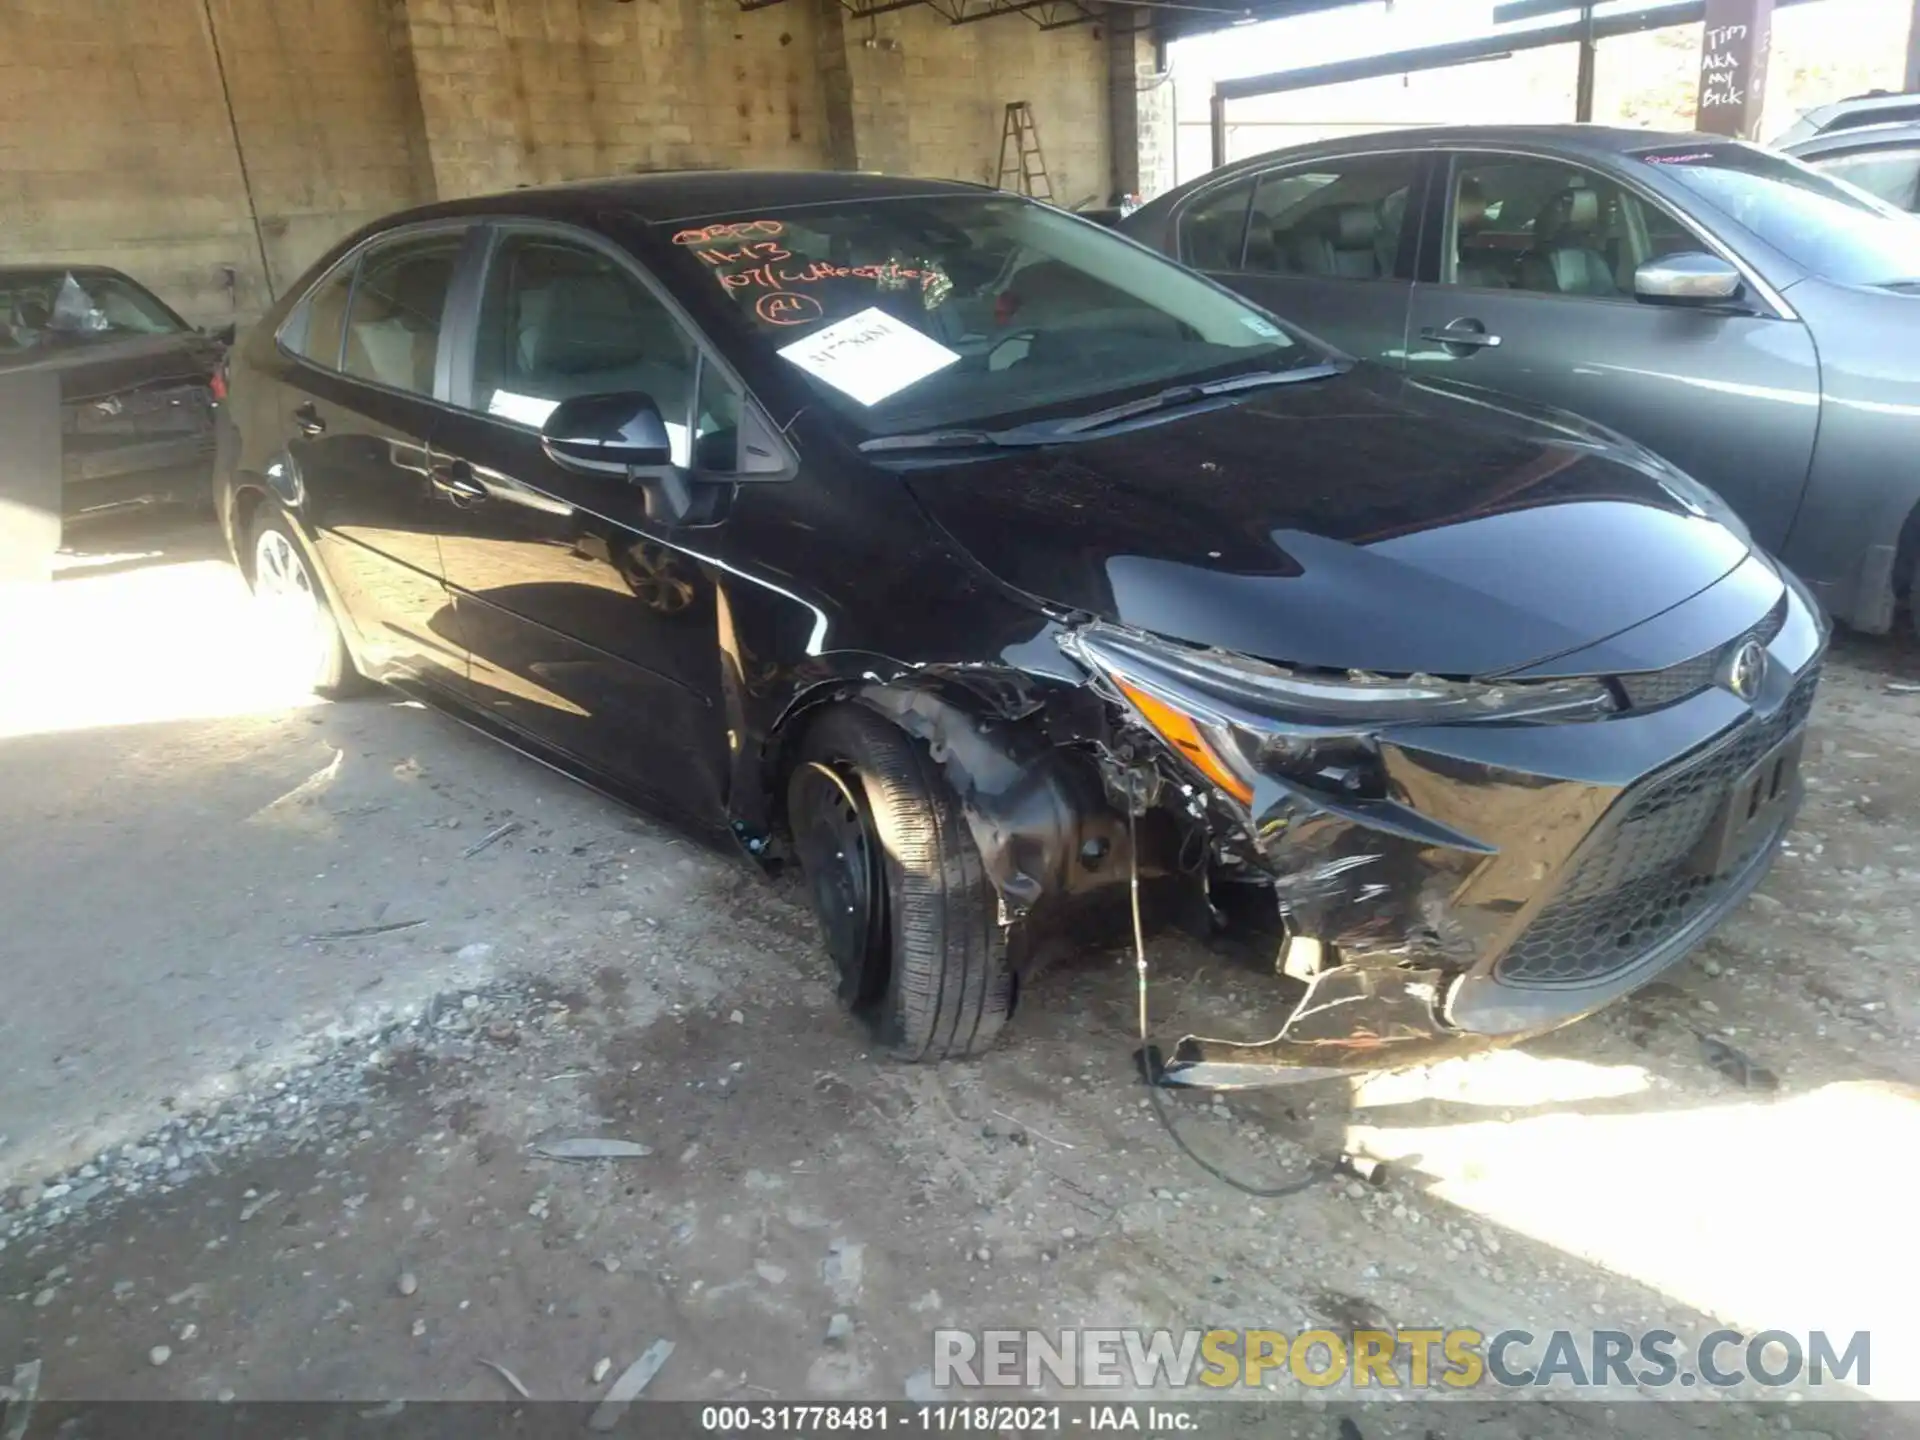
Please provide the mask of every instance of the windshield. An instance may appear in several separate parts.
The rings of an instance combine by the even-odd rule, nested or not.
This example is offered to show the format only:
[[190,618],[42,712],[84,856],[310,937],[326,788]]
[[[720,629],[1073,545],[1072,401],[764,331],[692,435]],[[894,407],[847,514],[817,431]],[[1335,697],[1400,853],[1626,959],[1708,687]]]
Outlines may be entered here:
[[1706,145],[1640,153],[1643,163],[1659,165],[1694,193],[1811,272],[1844,284],[1883,285],[1920,278],[1920,221],[1896,211],[1857,188],[1821,174],[1796,161],[1744,145]]
[[28,271],[0,271],[0,316],[6,323],[0,335],[0,348],[16,352],[55,344],[119,339],[131,336],[182,333],[186,327],[161,301],[123,276],[55,269]]
[[1013,196],[962,195],[854,201],[708,220],[672,235],[684,281],[720,288],[754,343],[777,352],[828,402],[871,435],[892,434],[1092,401],[1131,388],[1315,364],[1325,356],[1224,290],[1097,226]]

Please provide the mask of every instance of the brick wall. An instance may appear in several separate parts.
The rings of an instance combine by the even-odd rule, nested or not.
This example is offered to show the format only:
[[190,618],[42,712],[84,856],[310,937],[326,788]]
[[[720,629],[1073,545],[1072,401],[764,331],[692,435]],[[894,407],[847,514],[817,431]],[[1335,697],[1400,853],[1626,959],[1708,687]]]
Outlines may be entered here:
[[928,9],[907,9],[867,22],[844,18],[836,0],[797,0],[745,14],[730,0],[5,0],[0,26],[0,262],[68,259],[123,267],[200,323],[251,317],[336,239],[371,218],[426,200],[634,170],[706,166],[850,167],[994,181],[1005,104],[1031,103],[1057,201],[1071,205],[1111,189],[1107,42],[1092,26],[1045,33],[1017,16],[955,28]]
[[954,28],[929,8],[894,11],[872,22],[846,21],[847,51],[853,75],[856,130],[873,139],[862,147],[861,167],[995,183],[1006,103],[1030,103],[1056,201],[1069,207],[1095,196],[1102,202],[1109,187],[1106,48],[1095,27],[1083,26],[1048,32],[1015,16]]
[[444,197],[642,169],[755,164],[773,167],[816,167],[826,164],[825,99],[817,69],[811,5],[797,2],[749,15],[713,0],[652,0],[646,4],[614,4],[607,0],[406,0],[412,51],[437,187]]
[[390,0],[211,0],[210,4],[267,256],[277,290],[292,282],[343,234],[379,216],[434,197],[420,110],[404,48],[395,48]]
[[148,0],[124,7],[74,0],[10,0],[0,11],[0,263],[57,259],[120,265],[135,271],[195,318],[216,319],[233,312],[235,299],[224,283],[227,266],[237,272],[240,307],[256,304],[259,263],[200,0]]

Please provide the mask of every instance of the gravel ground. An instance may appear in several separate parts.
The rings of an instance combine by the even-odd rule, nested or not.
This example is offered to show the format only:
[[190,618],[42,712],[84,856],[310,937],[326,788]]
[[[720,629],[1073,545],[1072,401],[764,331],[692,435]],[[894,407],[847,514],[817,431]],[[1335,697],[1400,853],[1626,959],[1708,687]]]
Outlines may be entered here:
[[[647,1393],[663,1399],[926,1398],[934,1328],[1101,1326],[1616,1328],[1873,1331],[1873,1398],[1920,1398],[1906,1158],[1920,1141],[1912,937],[1920,868],[1914,849],[1920,657],[1905,640],[1841,644],[1814,723],[1807,809],[1768,885],[1693,960],[1626,1005],[1518,1050],[1370,1081],[1171,1101],[1172,1123],[1211,1162],[1256,1184],[1297,1176],[1312,1156],[1348,1148],[1392,1162],[1383,1189],[1336,1174],[1289,1198],[1255,1200],[1211,1178],[1176,1149],[1132,1077],[1130,963],[1098,954],[1050,972],[1027,997],[1006,1045],[978,1064],[909,1068],[877,1061],[840,1013],[799,892],[609,804],[432,714],[380,700],[294,711],[242,693],[152,719],[0,723],[0,913],[25,918],[0,938],[0,1013],[0,1369],[38,1359],[43,1399],[506,1399],[502,1365],[538,1397],[590,1400],[658,1338],[676,1347]],[[1904,1410],[1815,1404],[1748,1385],[1733,1404],[1689,1407],[1687,1430],[1901,1434]],[[1566,1410],[1474,1408],[1459,1434],[1674,1433],[1672,1413],[1630,1390]],[[1213,956],[1172,939],[1155,942],[1153,1008],[1171,1030],[1225,983]],[[172,669],[213,676],[233,595],[177,554],[176,562],[55,586],[76,591],[191,571],[214,639]],[[538,1149],[584,1136],[638,1143],[645,1155],[570,1163]],[[1318,1393],[1290,1388],[1298,1434],[1341,1434]],[[1402,1433],[1395,1406],[1373,1407],[1360,1434]]]

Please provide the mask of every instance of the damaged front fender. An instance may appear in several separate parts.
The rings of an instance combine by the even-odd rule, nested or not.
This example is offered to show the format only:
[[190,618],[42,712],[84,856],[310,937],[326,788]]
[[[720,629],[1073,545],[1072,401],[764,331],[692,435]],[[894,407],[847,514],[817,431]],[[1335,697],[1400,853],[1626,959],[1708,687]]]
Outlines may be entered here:
[[[1026,919],[1056,902],[1125,881],[1132,859],[1126,818],[1107,803],[1096,767],[1086,756],[1060,744],[1062,694],[1044,696],[1018,678],[920,673],[897,683],[864,685],[852,696],[924,743],[958,797],[991,882],[1000,897],[1003,924]],[[1049,700],[1056,712],[1048,723]]]

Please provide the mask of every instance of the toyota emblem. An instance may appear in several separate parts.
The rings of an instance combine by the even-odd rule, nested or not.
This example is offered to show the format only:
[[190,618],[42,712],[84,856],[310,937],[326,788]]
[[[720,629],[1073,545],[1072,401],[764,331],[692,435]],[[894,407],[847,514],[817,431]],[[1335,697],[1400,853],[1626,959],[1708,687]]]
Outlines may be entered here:
[[1732,653],[1726,665],[1723,680],[1725,687],[1741,699],[1750,702],[1757,697],[1764,682],[1768,665],[1768,652],[1758,641],[1748,640],[1737,647]]

